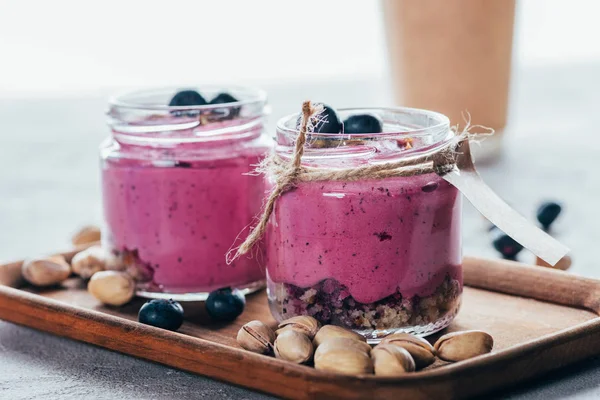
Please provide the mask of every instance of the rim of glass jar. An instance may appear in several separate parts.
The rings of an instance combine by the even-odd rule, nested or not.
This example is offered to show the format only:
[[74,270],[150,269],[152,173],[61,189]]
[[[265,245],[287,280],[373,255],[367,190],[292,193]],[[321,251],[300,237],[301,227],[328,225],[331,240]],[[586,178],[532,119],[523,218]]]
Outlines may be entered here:
[[[426,143],[407,149],[388,149],[387,154],[379,154],[378,158],[384,162],[390,158],[406,157],[429,152],[434,152],[450,142],[455,135],[450,126],[449,117],[435,111],[406,107],[366,107],[356,108],[343,108],[336,110],[342,121],[349,115],[366,114],[376,115],[381,118],[384,125],[384,133],[307,133],[307,145],[303,158],[329,158],[353,156],[364,156],[368,154],[381,153],[381,149],[374,149],[378,143],[410,139],[430,139],[430,143]],[[300,132],[295,126],[300,113],[293,113],[278,120],[276,131],[277,152],[284,157],[290,157],[293,151],[295,140]],[[407,118],[421,118],[432,123],[427,126],[407,126],[410,122],[399,120],[403,116]],[[320,140],[336,140],[340,145],[332,147],[311,147],[310,143]],[[398,116],[398,120],[383,119],[381,114],[387,114]],[[405,129],[389,129],[394,125]],[[357,142],[361,145],[351,149]]]
[[[270,112],[265,91],[255,87],[236,85],[203,85],[199,86],[177,86],[127,91],[109,98],[107,114],[109,127],[113,130],[113,136],[120,141],[131,143],[167,143],[198,142],[260,136],[260,132],[256,132],[257,127],[264,124],[264,119]],[[209,92],[213,96],[219,93],[225,92],[241,99],[236,102],[190,106],[169,106],[168,102],[171,97],[181,90],[194,90],[204,95]],[[202,124],[202,115],[209,122],[222,122],[228,120],[235,120],[239,122],[235,124]],[[153,98],[162,98],[162,101],[147,101]],[[205,129],[194,129],[205,126]]]
[[[185,86],[179,87],[175,86],[171,86],[149,89],[132,90],[123,92],[119,94],[109,97],[109,106],[134,109],[145,110],[180,111],[199,110],[208,110],[224,108],[233,108],[250,104],[266,104],[267,100],[267,96],[265,91],[256,87],[237,85],[224,86],[220,85],[201,85],[197,86]],[[183,90],[194,90],[200,93],[208,91],[213,92],[232,92],[230,91],[253,93],[255,97],[230,103],[183,106],[170,106],[167,104],[143,104],[126,101],[125,98],[132,96],[136,96],[166,93],[166,92],[174,94]]]

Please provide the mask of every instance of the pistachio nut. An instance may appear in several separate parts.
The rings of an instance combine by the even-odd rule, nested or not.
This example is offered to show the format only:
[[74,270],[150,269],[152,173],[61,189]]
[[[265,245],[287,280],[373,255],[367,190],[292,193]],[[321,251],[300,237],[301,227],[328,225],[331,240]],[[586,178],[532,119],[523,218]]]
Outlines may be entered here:
[[252,352],[263,354],[267,354],[271,352],[273,348],[273,343],[275,339],[275,334],[271,328],[262,322],[257,320],[254,320],[247,323],[238,331],[237,338],[238,344],[243,348]]
[[405,374],[409,372],[414,372],[416,368],[414,360],[408,351],[401,347],[388,343],[383,343],[378,345],[372,350],[371,355],[374,366],[375,374],[381,376],[397,376]]
[[289,361],[301,364],[310,360],[313,355],[313,345],[310,339],[306,334],[290,329],[280,333],[275,340],[274,345],[274,352],[276,357]]
[[101,271],[94,274],[91,278],[88,284],[88,292],[102,303],[115,306],[120,306],[126,304],[134,297],[136,286],[132,278],[126,273],[118,271]]
[[37,286],[49,286],[57,284],[67,279],[71,273],[71,268],[63,256],[58,255],[49,257],[32,259],[24,262],[21,271],[24,279],[30,283]]
[[313,340],[315,348],[327,340],[334,337],[345,337],[353,339],[360,341],[366,342],[365,338],[357,333],[347,329],[338,326],[332,325],[325,325],[318,331]]
[[296,316],[281,322],[278,327],[279,329],[275,332],[278,334],[283,331],[289,329],[298,331],[305,334],[312,340],[320,327],[320,323],[314,318],[309,316]]
[[373,374],[373,364],[369,355],[360,349],[352,348],[335,348],[321,354],[318,358],[315,359],[315,369],[349,375],[354,375]]
[[476,330],[470,330],[472,331],[453,332],[440,337],[435,343],[434,347],[438,357],[443,360],[448,361],[459,361],[464,360],[491,352],[493,345],[493,340],[492,336],[485,332]]
[[87,225],[89,226],[84,226],[77,232],[72,237],[71,241],[74,246],[79,246],[97,242],[101,240],[101,230],[97,226]]
[[74,273],[85,279],[89,279],[97,272],[104,270],[106,265],[106,257],[104,249],[100,246],[92,246],[76,254],[71,261],[71,265]]
[[432,364],[435,360],[435,351],[433,346],[425,339],[406,333],[396,333],[385,338],[382,342],[392,344],[403,348],[408,351],[414,360],[417,368],[420,369]]
[[327,340],[319,345],[316,350],[314,356],[315,362],[319,357],[328,352],[337,349],[355,349],[363,352],[368,355],[371,351],[371,346],[365,342],[350,338],[344,337],[334,337]]

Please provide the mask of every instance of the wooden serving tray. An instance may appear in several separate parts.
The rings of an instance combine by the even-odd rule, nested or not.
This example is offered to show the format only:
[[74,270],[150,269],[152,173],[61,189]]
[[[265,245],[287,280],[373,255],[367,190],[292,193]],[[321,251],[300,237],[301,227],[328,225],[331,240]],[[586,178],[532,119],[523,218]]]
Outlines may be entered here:
[[[186,307],[186,320],[179,332],[172,332],[137,323],[137,312],[144,300],[137,299],[123,308],[110,308],[101,305],[86,292],[84,283],[76,278],[69,279],[62,287],[43,290],[27,287],[20,289],[0,285],[0,318],[12,322],[250,388],[287,398],[300,399],[316,398],[377,399],[465,398],[517,383],[600,353],[600,281],[571,275],[565,272],[519,264],[514,262],[464,258],[464,274],[465,286],[462,310],[447,331],[479,329],[489,332],[495,339],[494,351],[490,354],[454,364],[438,362],[425,370],[397,378],[384,378],[372,376],[344,376],[318,371],[312,368],[249,352],[240,348],[235,341],[236,332],[247,321],[258,319],[275,324],[269,312],[264,292],[249,296],[246,310],[238,320],[229,324],[216,324],[207,317],[201,303]],[[22,262],[0,265],[0,268],[18,268]],[[69,260],[72,252],[64,254]]]

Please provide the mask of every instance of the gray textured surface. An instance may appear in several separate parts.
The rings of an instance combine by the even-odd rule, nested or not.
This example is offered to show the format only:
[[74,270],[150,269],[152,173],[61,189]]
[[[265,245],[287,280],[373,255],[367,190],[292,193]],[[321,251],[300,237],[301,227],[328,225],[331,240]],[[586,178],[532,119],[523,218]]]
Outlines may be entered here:
[[[585,65],[520,71],[515,77],[511,103],[511,122],[508,130],[504,156],[495,166],[482,168],[482,173],[491,186],[523,214],[532,217],[536,206],[541,199],[555,198],[565,202],[566,209],[555,230],[556,236],[573,249],[574,273],[600,277],[596,259],[598,211],[597,199],[600,195],[600,180],[596,174],[597,155],[600,150],[600,114],[596,111],[600,100],[600,65]],[[0,260],[9,260],[66,247],[71,232],[83,222],[100,222],[99,186],[97,146],[106,133],[102,113],[105,106],[104,95],[80,99],[14,100],[0,98]],[[0,399],[70,399],[255,398],[265,398],[260,394],[83,344],[55,337],[0,321]],[[327,82],[267,87],[274,110],[270,123],[271,128],[279,116],[295,111],[303,99],[324,100],[336,106],[389,105],[389,95],[385,81],[378,80],[346,82]],[[596,359],[555,373],[507,392],[497,393],[498,398],[548,399],[600,397],[600,360]],[[484,221],[467,205],[465,212],[464,246],[466,255],[494,256],[484,232]],[[531,261],[531,255],[524,254],[522,261]]]

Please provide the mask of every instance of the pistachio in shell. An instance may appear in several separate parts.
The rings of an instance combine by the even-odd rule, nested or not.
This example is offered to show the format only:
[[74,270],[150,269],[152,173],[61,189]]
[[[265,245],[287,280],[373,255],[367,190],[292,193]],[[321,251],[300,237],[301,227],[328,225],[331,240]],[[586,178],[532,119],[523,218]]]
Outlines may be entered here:
[[278,327],[279,329],[275,332],[278,334],[286,330],[295,330],[305,334],[312,340],[316,334],[320,327],[320,323],[314,318],[309,316],[296,316],[281,322]]
[[273,349],[273,343],[275,339],[275,334],[271,328],[262,322],[257,320],[246,323],[238,332],[237,337],[238,344],[243,348],[252,352],[263,354],[271,353]]
[[93,274],[88,284],[88,291],[91,295],[104,304],[115,306],[121,306],[129,302],[135,296],[136,286],[133,280],[127,273],[119,271],[100,271]]
[[103,271],[106,266],[106,255],[104,249],[100,246],[92,246],[76,254],[71,261],[71,265],[74,273],[78,275],[83,279],[90,279],[96,272]]
[[308,362],[313,357],[313,345],[310,339],[306,334],[290,329],[280,333],[275,340],[274,345],[274,352],[276,357],[285,360],[300,364]]
[[475,330],[468,331],[454,332],[441,336],[435,343],[434,348],[438,357],[443,360],[448,361],[461,361],[491,352],[493,345],[493,337],[486,332]]
[[360,341],[366,342],[366,339],[362,336],[355,332],[338,326],[332,325],[325,325],[318,331],[313,340],[313,343],[316,348],[322,343],[334,337],[345,337],[353,339]]
[[382,342],[392,344],[403,348],[408,351],[414,360],[417,368],[420,369],[432,364],[435,360],[435,352],[434,348],[427,340],[407,333],[396,333],[385,338]]
[[334,348],[323,353],[317,358],[315,358],[315,368],[319,370],[338,373],[348,375],[356,375],[373,374],[373,363],[369,355],[365,352],[359,349],[353,348]]
[[334,337],[327,340],[319,345],[316,350],[314,356],[315,362],[322,355],[330,351],[337,349],[355,349],[363,352],[369,355],[371,351],[371,346],[365,342],[356,340],[356,339],[345,337]]
[[87,225],[79,229],[73,236],[71,240],[74,246],[81,246],[100,241],[101,239],[101,231],[99,227],[91,225]]
[[375,374],[379,376],[399,376],[410,372],[414,372],[416,368],[415,363],[410,353],[404,348],[388,343],[381,343],[372,350],[371,355],[373,361]]
[[24,262],[21,269],[21,272],[24,279],[33,285],[43,287],[57,284],[67,279],[71,273],[71,267],[66,261],[64,257],[60,255],[31,259]]

